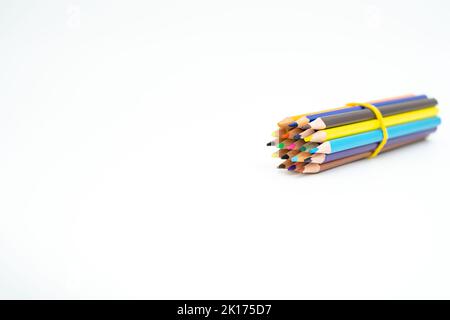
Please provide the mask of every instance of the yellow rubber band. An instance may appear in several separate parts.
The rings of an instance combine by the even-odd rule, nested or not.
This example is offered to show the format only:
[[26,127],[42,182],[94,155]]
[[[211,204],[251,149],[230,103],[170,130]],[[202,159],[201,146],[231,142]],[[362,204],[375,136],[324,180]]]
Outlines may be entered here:
[[383,148],[385,145],[388,139],[388,133],[384,122],[384,118],[382,114],[377,107],[369,103],[351,102],[353,103],[347,103],[345,107],[342,108],[344,108],[356,106],[361,106],[366,108],[372,111],[376,117],[379,122],[383,135],[383,138],[377,147],[374,151],[369,157],[370,158],[376,157]]

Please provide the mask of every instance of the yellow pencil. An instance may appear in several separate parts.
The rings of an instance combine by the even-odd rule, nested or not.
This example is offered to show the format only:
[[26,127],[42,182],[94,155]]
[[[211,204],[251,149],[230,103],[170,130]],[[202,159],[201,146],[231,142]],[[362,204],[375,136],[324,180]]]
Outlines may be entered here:
[[[378,120],[369,120],[365,121],[318,131],[303,139],[307,142],[324,142],[330,140],[361,133],[374,130],[380,128]],[[388,127],[432,117],[438,114],[438,107],[431,107],[429,108],[421,109],[416,111],[412,111],[390,116],[384,118],[384,124]]]

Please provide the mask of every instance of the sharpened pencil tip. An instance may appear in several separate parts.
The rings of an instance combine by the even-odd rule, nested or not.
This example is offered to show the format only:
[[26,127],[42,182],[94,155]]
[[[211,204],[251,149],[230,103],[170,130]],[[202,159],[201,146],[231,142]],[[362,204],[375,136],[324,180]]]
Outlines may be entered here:
[[290,160],[293,162],[297,162],[298,161],[298,157],[296,156],[295,156]]
[[311,162],[311,158],[306,158],[306,160],[305,158],[303,162],[306,163],[310,163]]
[[300,151],[305,151],[306,149],[307,148],[302,146],[300,149]]
[[293,122],[287,125],[292,128],[295,128],[299,125],[295,122]]
[[311,154],[315,154],[318,150],[318,148],[314,148],[309,151]]
[[283,143],[279,143],[278,146],[278,148],[282,149],[283,147],[284,149],[284,144]]
[[293,165],[291,165],[288,169],[288,171],[292,171],[295,170],[296,166],[295,164]]
[[285,167],[285,165],[283,164],[281,164],[277,167],[280,169],[284,169]]
[[301,138],[300,134],[296,134],[293,138],[295,140],[300,140]]
[[271,146],[272,144],[272,142],[269,142],[265,145],[267,146]]
[[285,160],[289,159],[289,156],[286,154],[282,156],[282,157],[280,158]]

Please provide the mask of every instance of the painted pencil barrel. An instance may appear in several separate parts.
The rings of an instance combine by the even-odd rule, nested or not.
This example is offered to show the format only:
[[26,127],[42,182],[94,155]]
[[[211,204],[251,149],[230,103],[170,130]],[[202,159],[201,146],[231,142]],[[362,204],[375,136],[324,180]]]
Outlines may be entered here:
[[[360,122],[318,131],[312,135],[303,139],[307,142],[309,141],[316,142],[322,142],[330,140],[374,130],[380,128],[380,124],[378,120],[368,120]],[[439,111],[437,107],[433,107],[407,112],[390,116],[384,118],[384,124],[388,127],[432,117],[437,115]]]
[[[286,128],[290,122],[296,121],[305,116],[306,122],[312,121],[318,118],[332,115],[356,111],[364,109],[364,107],[360,106],[356,106],[352,107],[344,108],[336,110],[322,111],[306,114],[299,115],[288,117],[277,123],[280,128]],[[425,95],[406,95],[402,96],[377,100],[368,102],[371,103],[375,106],[380,107],[386,105],[405,102],[417,100],[421,99],[425,99],[428,97]]]
[[[376,118],[373,112],[367,109],[349,112],[318,118],[309,125],[314,129],[318,129],[331,128],[372,119]],[[386,105],[377,107],[384,117],[388,116],[421,109],[432,107],[437,105],[437,99],[422,99],[411,101]]]
[[[320,163],[318,164],[327,163],[336,160],[351,156],[357,154],[373,151],[378,147],[378,143],[373,143],[365,145],[330,154],[322,155],[318,153],[316,158],[321,160],[315,161],[314,158],[315,154],[312,158],[312,163]],[[435,128],[427,130],[421,131],[407,135],[398,137],[397,138],[389,139],[382,151],[392,146],[403,143],[407,143],[415,140],[424,138],[430,134],[437,130],[436,126]]]
[[[326,153],[333,153],[353,148],[372,143],[379,142],[383,139],[383,134],[381,129],[375,130],[351,136],[328,141],[331,147],[329,152],[323,152]],[[434,128],[439,125],[441,121],[439,117],[433,117],[422,120],[412,122],[387,128],[388,135],[388,139],[394,138],[421,131]],[[309,152],[313,153],[319,151],[314,149]]]
[[[344,113],[361,110],[365,109],[364,107],[360,106],[356,106],[354,107],[345,108],[341,109],[327,112],[314,114],[310,115],[307,115],[307,118],[311,121],[312,121],[320,117],[329,116]],[[401,103],[406,102],[423,99],[425,99],[428,97],[425,95],[419,95],[417,96],[413,96],[402,98],[383,101],[377,102],[371,104],[377,107],[381,107],[387,105]]]

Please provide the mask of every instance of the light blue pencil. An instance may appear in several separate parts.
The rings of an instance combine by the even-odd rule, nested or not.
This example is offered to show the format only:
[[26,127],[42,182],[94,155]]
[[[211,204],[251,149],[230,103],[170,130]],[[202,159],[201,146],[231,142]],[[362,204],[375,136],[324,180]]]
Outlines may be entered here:
[[[322,153],[329,154],[361,146],[372,143],[379,142],[383,139],[383,134],[381,129],[377,129],[372,131],[336,139],[331,140],[323,143],[316,148],[314,148],[309,151],[311,154],[316,153]],[[437,126],[441,123],[441,119],[437,117],[430,118],[390,127],[387,128],[388,135],[388,139],[396,138],[413,133],[433,128]]]

